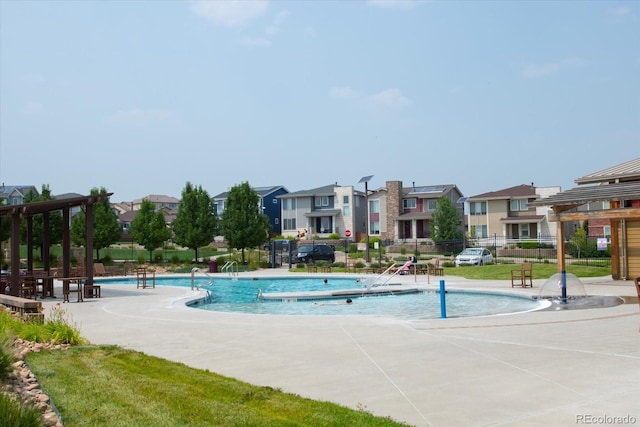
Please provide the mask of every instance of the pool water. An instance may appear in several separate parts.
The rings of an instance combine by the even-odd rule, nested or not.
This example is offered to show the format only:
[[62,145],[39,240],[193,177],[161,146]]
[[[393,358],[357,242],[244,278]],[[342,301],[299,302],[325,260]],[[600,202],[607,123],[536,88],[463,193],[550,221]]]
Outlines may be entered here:
[[[400,319],[415,320],[437,318],[441,316],[439,293],[428,290],[410,294],[373,296],[364,295],[366,288],[357,278],[328,278],[326,284],[323,278],[240,278],[236,279],[215,277],[213,284],[209,284],[209,278],[196,277],[193,284],[209,291],[210,297],[209,301],[192,304],[194,308],[213,311],[261,314],[310,315],[371,315],[392,316]],[[446,309],[447,317],[469,317],[511,313],[541,309],[547,306],[548,302],[534,300],[530,298],[510,295],[449,290],[446,295]],[[346,297],[309,300],[293,299],[286,301],[267,301],[258,299],[258,293],[326,291],[345,290],[348,289],[362,289],[363,296],[351,296],[352,303],[346,305]],[[191,277],[156,278],[156,285],[191,287]],[[129,284],[135,284],[135,279],[107,279],[107,282]]]

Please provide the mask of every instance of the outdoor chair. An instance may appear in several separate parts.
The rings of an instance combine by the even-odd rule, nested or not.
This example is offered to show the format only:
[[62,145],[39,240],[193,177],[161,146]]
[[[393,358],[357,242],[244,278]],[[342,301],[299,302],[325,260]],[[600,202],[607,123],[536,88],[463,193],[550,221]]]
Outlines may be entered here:
[[528,262],[521,263],[520,269],[515,269],[511,270],[511,287],[520,286],[524,288],[529,287],[533,287],[532,280],[532,263]]

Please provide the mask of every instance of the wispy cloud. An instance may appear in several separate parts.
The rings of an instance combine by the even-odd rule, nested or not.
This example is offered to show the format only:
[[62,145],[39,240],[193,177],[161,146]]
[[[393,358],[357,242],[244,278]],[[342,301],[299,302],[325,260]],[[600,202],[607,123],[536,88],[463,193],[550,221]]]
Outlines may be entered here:
[[150,109],[130,109],[128,110],[120,110],[110,115],[106,118],[106,122],[110,124],[121,125],[147,125],[157,123],[167,123],[176,120],[176,114],[168,110]]
[[272,24],[265,29],[265,34],[270,35],[274,35],[280,32],[281,28],[284,24],[286,20],[292,13],[287,10],[283,10],[278,12],[274,18]]
[[367,0],[367,5],[374,7],[393,9],[408,10],[412,9],[422,2],[417,0]]
[[525,66],[525,67],[522,73],[523,77],[528,78],[537,78],[555,74],[566,68],[576,66],[583,64],[583,62],[580,58],[570,57],[557,62],[541,64],[532,64]]
[[627,6],[622,6],[618,7],[609,9],[609,14],[616,16],[627,16],[632,14],[632,8]]
[[347,86],[342,86],[344,87],[332,87],[330,90],[330,96],[334,98],[345,99],[350,98],[354,98],[358,97],[358,95],[351,87]]
[[40,113],[43,111],[44,107],[42,103],[36,101],[32,101],[25,104],[22,109],[22,113],[26,115],[35,115]]
[[200,16],[217,24],[227,27],[235,27],[242,26],[263,13],[267,10],[269,4],[268,0],[193,0],[191,3],[192,10]]
[[395,108],[399,108],[407,106],[411,104],[411,100],[400,93],[402,92],[398,89],[393,88],[384,90],[376,94],[371,95],[366,98],[372,104],[385,107]]
[[240,42],[242,45],[250,47],[268,47],[271,45],[271,41],[269,39],[262,37],[252,37],[246,36],[241,39]]

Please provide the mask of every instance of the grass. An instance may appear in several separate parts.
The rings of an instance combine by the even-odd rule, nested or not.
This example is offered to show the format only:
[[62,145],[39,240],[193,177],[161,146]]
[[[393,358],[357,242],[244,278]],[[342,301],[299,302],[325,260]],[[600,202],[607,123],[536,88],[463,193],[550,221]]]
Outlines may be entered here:
[[331,403],[311,400],[268,387],[258,387],[240,381],[115,346],[77,346],[65,351],[46,351],[28,354],[27,360],[45,392],[49,395],[62,415],[66,427],[83,426],[216,426],[298,426],[302,425],[325,426],[397,426],[406,425],[359,410],[354,410]]
[[[487,265],[479,267],[475,266],[445,267],[444,271],[445,275],[457,276],[475,280],[510,280],[511,276],[511,270],[519,268],[518,264],[497,264],[493,265]],[[611,275],[611,268],[607,267],[573,265],[569,265],[565,267],[567,272],[573,274],[577,277],[602,277]],[[559,272],[556,264],[533,263],[533,279],[546,279]]]

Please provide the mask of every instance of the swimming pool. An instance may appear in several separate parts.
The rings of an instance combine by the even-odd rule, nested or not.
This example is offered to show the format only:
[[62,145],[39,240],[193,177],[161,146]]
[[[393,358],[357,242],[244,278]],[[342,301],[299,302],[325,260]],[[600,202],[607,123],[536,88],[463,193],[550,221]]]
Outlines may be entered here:
[[[282,277],[278,278],[240,278],[236,279],[216,277],[211,285],[208,278],[196,276],[193,284],[209,291],[211,297],[206,301],[193,302],[190,307],[211,311],[262,314],[306,315],[372,315],[391,316],[401,319],[412,320],[440,318],[440,293],[422,286],[413,288],[406,294],[388,294],[377,296],[368,295],[365,286],[356,278],[328,278],[326,284],[323,278]],[[446,295],[447,317],[470,317],[503,314],[541,309],[548,306],[548,302],[515,295],[448,290]],[[156,277],[156,285],[191,287],[191,277]],[[272,300],[262,300],[258,298],[259,293],[270,294],[278,292],[293,292],[312,296],[305,298],[283,298]],[[316,292],[329,292],[348,290],[356,291],[348,294],[353,303],[345,304],[347,296],[333,297],[312,294]],[[99,280],[103,283],[135,284],[137,280],[133,279],[113,279]],[[395,290],[399,286],[389,286],[388,289]]]

